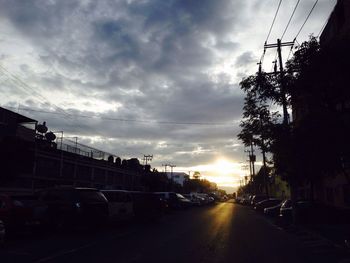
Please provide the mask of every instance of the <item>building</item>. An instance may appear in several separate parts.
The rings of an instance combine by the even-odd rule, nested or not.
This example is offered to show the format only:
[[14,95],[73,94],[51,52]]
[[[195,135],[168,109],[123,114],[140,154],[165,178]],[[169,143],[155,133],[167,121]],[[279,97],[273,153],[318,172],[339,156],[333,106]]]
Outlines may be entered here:
[[5,187],[18,187],[20,188],[31,187],[31,181],[26,182],[26,178],[32,177],[34,158],[35,132],[35,128],[37,124],[37,121],[3,108],[0,108],[0,186]]
[[[308,80],[307,85],[311,87],[312,94],[310,93],[306,96],[301,93],[301,96],[292,98],[293,102],[293,123],[294,131],[299,127],[301,122],[311,122],[314,120],[310,116],[315,113],[323,118],[332,121],[328,122],[319,121],[320,130],[326,130],[333,134],[319,139],[322,144],[322,140],[328,140],[324,147],[320,146],[320,150],[314,156],[310,156],[309,162],[319,166],[326,166],[328,161],[326,157],[330,157],[329,162],[336,162],[340,163],[341,171],[335,172],[325,172],[321,174],[313,175],[314,180],[299,180],[294,190],[297,198],[301,199],[305,199],[311,198],[326,205],[344,209],[350,207],[350,142],[348,134],[350,133],[350,91],[349,89],[350,81],[348,77],[350,68],[349,64],[350,54],[348,47],[350,43],[350,1],[346,0],[338,0],[338,1],[320,37],[321,52],[317,74]],[[317,161],[322,156],[322,161]],[[328,125],[332,123],[335,125]]]
[[166,172],[167,177],[175,183],[179,184],[179,185],[183,186],[185,181],[188,180],[189,180],[189,175],[183,172]]
[[334,9],[329,18],[328,22],[325,27],[320,37],[321,45],[325,46],[333,42],[334,40],[339,39],[349,38],[350,26],[350,1],[346,0],[338,0],[336,5]]
[[53,133],[47,131],[47,127],[35,120],[0,107],[0,184],[0,188],[24,190],[33,190],[58,185],[68,185],[86,187],[93,187],[101,189],[110,189],[143,190],[141,183],[141,177],[145,172],[143,167],[136,158],[121,161],[119,157],[113,155],[91,147],[78,143],[78,141],[71,141],[64,138],[62,133],[60,137],[56,137]]

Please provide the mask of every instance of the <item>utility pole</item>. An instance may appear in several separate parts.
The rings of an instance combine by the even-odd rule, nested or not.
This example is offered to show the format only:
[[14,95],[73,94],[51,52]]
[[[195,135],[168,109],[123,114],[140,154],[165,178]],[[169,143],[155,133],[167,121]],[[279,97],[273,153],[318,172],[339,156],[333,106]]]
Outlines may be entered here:
[[173,181],[173,168],[177,166],[176,165],[170,164],[167,165],[171,168],[171,178]]
[[[263,165],[264,173],[263,171],[265,190],[267,196],[268,194],[268,177],[266,161],[266,156],[265,147],[264,136],[265,135],[261,134],[261,147],[263,158]],[[261,83],[260,83],[262,71],[261,65],[261,61],[259,64],[258,62],[259,67],[258,78],[258,84],[260,87]],[[263,133],[263,126],[262,117],[260,114],[260,129]],[[277,70],[276,63],[275,61],[274,65],[275,71]]]
[[253,180],[252,171],[251,160],[250,159],[251,151],[249,150],[244,150],[244,152],[248,153],[248,160],[247,160],[249,163],[249,167],[251,182]]
[[287,108],[287,106],[286,91],[284,74],[283,67],[282,56],[281,51],[282,47],[289,46],[293,46],[295,41],[291,42],[286,42],[282,43],[280,39],[277,39],[277,44],[265,44],[264,47],[265,49],[272,48],[277,48],[279,62],[280,72],[281,95],[283,111],[283,123],[284,125],[288,125],[289,121],[289,116]]
[[254,155],[253,142],[252,140],[250,144],[251,150],[250,161],[252,164],[252,177],[256,176],[255,175],[255,168],[254,164],[256,160],[256,156]]
[[165,173],[167,177],[167,173],[166,168],[169,166],[171,169],[171,188],[173,191],[174,187],[173,172],[173,168],[177,166],[176,165],[170,164],[163,164],[162,166],[166,167],[165,168]]
[[148,160],[149,162],[152,161],[153,157],[153,155],[144,155],[143,160],[144,165],[147,165],[148,164]]
[[168,164],[163,164],[161,165],[166,168],[165,169],[164,171],[166,175],[167,172],[167,168]]

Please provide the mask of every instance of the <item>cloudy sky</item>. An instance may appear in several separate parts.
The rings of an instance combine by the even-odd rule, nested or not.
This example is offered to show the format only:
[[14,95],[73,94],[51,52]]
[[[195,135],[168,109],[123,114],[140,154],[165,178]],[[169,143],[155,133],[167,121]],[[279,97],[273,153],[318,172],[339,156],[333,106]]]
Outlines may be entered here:
[[[0,106],[13,110],[42,122],[46,121],[50,130],[64,130],[65,136],[80,136],[78,141],[125,158],[136,157],[141,159],[144,154],[153,154],[152,166],[162,170],[162,164],[169,163],[176,165],[175,171],[198,171],[220,185],[233,186],[245,172],[240,169],[246,159],[242,145],[236,138],[242,113],[243,95],[239,88],[239,82],[243,77],[255,72],[279,0],[90,0],[0,0]],[[298,42],[305,41],[312,32],[317,36],[335,5],[336,0],[319,0],[313,13],[298,37]],[[315,0],[301,0],[283,41],[292,41],[300,28]],[[268,42],[275,42],[282,34],[297,0],[284,0],[281,5],[280,11]],[[269,71],[276,52],[269,49],[264,62],[264,70]],[[284,50],[285,57],[289,50]]]

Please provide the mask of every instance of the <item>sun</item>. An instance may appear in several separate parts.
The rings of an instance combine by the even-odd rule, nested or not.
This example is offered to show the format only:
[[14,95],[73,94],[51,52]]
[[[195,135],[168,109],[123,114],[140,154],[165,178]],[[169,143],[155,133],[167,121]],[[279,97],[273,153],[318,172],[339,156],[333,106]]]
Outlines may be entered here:
[[225,159],[219,159],[213,164],[213,168],[218,175],[227,175],[231,174],[237,170],[235,163],[233,163]]
[[206,177],[209,181],[215,182],[218,186],[232,187],[236,187],[239,185],[240,179],[244,176],[244,172],[241,167],[241,163],[237,162],[224,158],[219,158],[212,163],[207,166]]
[[244,176],[246,172],[242,168],[242,163],[222,157],[212,161],[211,163],[196,165],[198,166],[186,167],[178,167],[178,169],[186,171],[199,171],[201,175],[201,179],[206,179],[217,184],[217,186],[229,187],[233,188],[239,186],[241,180]]

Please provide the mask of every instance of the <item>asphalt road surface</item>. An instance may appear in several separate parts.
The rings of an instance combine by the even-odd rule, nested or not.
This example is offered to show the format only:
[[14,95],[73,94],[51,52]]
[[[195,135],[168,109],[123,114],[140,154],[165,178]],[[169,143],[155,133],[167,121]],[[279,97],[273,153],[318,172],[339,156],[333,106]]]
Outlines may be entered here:
[[278,227],[270,220],[254,212],[251,208],[227,202],[206,207],[194,208],[183,211],[177,211],[165,216],[156,222],[148,223],[121,223],[95,231],[88,229],[65,233],[57,233],[34,235],[29,233],[16,237],[0,250],[0,263],[46,262],[51,263],[56,262],[73,263],[82,262],[126,262],[130,263],[157,262],[204,262],[258,263],[263,262],[275,263],[326,262],[334,263],[340,262],[344,255],[334,248],[321,240],[315,240],[298,232],[292,233]]

